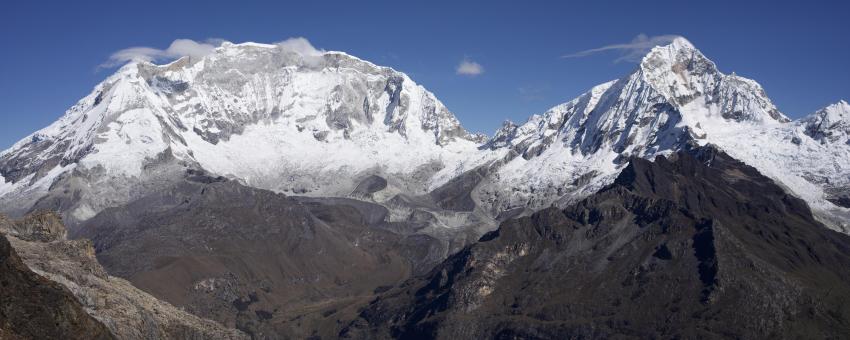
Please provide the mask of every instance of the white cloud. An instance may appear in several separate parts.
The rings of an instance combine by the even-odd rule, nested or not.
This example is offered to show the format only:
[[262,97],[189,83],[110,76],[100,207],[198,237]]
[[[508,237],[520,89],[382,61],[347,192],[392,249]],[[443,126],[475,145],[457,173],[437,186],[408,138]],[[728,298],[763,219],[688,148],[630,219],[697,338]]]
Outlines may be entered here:
[[482,74],[484,71],[483,67],[479,64],[465,57],[456,68],[456,74],[460,75],[471,76],[476,76]]
[[[109,68],[118,66],[131,61],[154,61],[171,60],[186,56],[197,58],[205,56],[213,52],[215,48],[221,45],[227,41],[220,39],[208,39],[202,42],[186,39],[177,39],[172,42],[167,49],[159,49],[151,47],[132,47],[120,50],[112,54],[107,61],[98,66],[98,68]],[[321,57],[325,51],[314,47],[308,40],[302,37],[294,37],[273,44],[284,51],[299,55],[305,64],[312,65],[321,62]]]
[[650,37],[644,34],[640,34],[630,41],[632,42],[626,43],[614,44],[600,47],[562,56],[562,58],[571,58],[587,56],[601,52],[610,51],[620,51],[623,55],[615,60],[615,62],[626,61],[634,62],[638,61],[654,47],[668,44],[681,36],[675,35],[662,35]]
[[183,56],[202,57],[213,52],[213,50],[219,45],[215,45],[208,43],[200,43],[187,39],[176,39],[165,52],[171,56],[178,57]]
[[282,51],[292,53],[300,56],[300,61],[305,65],[309,67],[316,67],[321,65],[323,59],[322,57],[325,52],[324,50],[315,48],[306,38],[300,37],[295,37],[279,42],[275,43]]
[[305,56],[318,56],[322,55],[326,51],[317,49],[305,38],[301,37],[295,37],[276,43],[277,46],[283,50],[299,54]]
[[154,61],[172,59],[188,56],[195,58],[202,57],[213,52],[213,50],[225,40],[217,39],[209,39],[204,42],[199,42],[188,39],[176,39],[165,49],[158,49],[150,47],[132,47],[120,50],[112,54],[107,61],[101,64],[98,68],[108,68],[117,66],[132,61]]

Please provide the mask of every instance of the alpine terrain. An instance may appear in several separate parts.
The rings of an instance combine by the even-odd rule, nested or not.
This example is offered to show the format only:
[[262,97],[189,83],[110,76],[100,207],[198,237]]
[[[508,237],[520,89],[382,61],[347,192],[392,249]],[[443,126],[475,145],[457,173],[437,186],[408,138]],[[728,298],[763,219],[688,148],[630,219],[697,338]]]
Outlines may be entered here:
[[850,236],[821,227],[805,204],[754,169],[711,146],[691,148],[651,161],[633,157],[611,185],[565,209],[549,208],[506,223],[424,275],[376,297],[361,313],[359,318],[341,331],[341,336],[359,338],[494,338],[498,339],[671,338],[713,339],[841,338],[850,332],[850,285]]
[[[0,259],[7,276],[1,288],[0,337],[120,338],[125,339],[198,338],[312,339],[349,338],[839,338],[850,333],[850,123],[850,105],[843,100],[794,121],[779,110],[756,81],[723,72],[687,40],[678,37],[669,44],[652,48],[631,73],[600,85],[519,125],[508,121],[491,137],[467,131],[435,95],[401,72],[341,52],[317,50],[302,38],[274,44],[224,42],[207,55],[183,57],[163,65],[137,60],[122,66],[51,124],[0,153]],[[21,324],[32,313],[43,315],[34,325]]]

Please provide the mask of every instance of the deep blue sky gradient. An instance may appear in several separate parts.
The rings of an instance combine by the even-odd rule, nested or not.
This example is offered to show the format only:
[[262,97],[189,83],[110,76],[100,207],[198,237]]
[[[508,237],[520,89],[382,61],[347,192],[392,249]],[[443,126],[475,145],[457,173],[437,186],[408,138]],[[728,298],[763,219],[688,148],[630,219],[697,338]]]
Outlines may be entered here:
[[[399,69],[436,94],[468,129],[490,134],[506,119],[524,121],[528,116],[571,99],[598,83],[621,77],[637,66],[633,63],[613,61],[622,55],[612,51],[581,58],[562,58],[558,56],[611,44],[628,42],[637,35],[679,34],[688,38],[726,73],[734,72],[759,81],[780,109],[791,117],[798,117],[841,99],[850,99],[850,2],[844,1],[688,1],[588,1],[570,4],[565,1],[308,1],[293,3],[281,1],[131,1],[5,1],[0,16],[0,150],[51,122],[113,71],[96,69],[112,52],[135,45],[165,48],[176,38],[196,39],[220,38],[235,42],[251,41],[272,43],[291,37],[306,37],[318,48],[344,51],[375,63]],[[486,71],[476,78],[455,75],[455,67],[465,57],[480,63]]]

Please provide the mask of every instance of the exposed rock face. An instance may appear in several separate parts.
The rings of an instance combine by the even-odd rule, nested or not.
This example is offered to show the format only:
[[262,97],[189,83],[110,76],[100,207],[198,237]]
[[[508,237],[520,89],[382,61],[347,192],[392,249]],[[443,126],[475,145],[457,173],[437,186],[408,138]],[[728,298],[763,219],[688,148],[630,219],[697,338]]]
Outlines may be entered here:
[[[0,233],[0,339],[116,339],[105,326],[87,313],[74,296],[67,288],[34,273],[23,263],[5,236]],[[0,224],[6,224],[4,220]]]
[[[247,337],[242,333],[233,329],[226,328],[217,323],[190,314],[139,290],[125,280],[109,276],[97,261],[91,240],[67,240],[59,238],[48,241],[30,241],[9,236],[9,241],[22,260],[31,270],[47,279],[52,284],[63,288],[82,305],[83,310],[108,328],[108,332],[121,339],[240,339]],[[49,220],[52,230],[64,234],[65,230],[56,214],[48,212],[42,212],[13,222],[10,227],[8,218],[0,223],[0,230],[19,228],[18,226],[42,223]],[[27,235],[21,235],[28,239],[35,239]],[[85,336],[81,338],[98,338]]]
[[583,338],[841,338],[850,328],[850,237],[827,229],[815,220],[804,202],[790,195],[759,172],[712,147],[700,147],[652,162],[634,157],[612,185],[565,209],[548,208],[532,215],[503,223],[501,227],[452,257],[424,277],[412,280],[377,297],[340,336],[352,338],[521,338],[548,339]]
[[60,217],[56,214],[44,211],[32,213],[19,220],[10,220],[7,216],[0,215],[0,229],[7,234],[27,241],[46,242],[61,240],[65,239],[66,231]]
[[383,178],[379,176],[375,175],[370,175],[361,181],[354,190],[350,196],[368,199],[372,199],[372,194],[378,192],[387,188],[388,182]]

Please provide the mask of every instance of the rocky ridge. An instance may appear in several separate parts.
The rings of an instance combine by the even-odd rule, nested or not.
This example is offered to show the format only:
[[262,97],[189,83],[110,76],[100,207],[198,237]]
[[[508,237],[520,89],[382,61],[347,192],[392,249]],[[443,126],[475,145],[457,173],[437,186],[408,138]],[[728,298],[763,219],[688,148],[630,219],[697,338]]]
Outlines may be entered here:
[[839,338],[850,329],[847,303],[850,299],[850,236],[829,230],[815,220],[806,204],[752,168],[713,147],[687,147],[683,151],[651,161],[632,157],[616,180],[603,190],[563,209],[548,208],[529,216],[510,220],[425,274],[376,297],[340,335],[344,338],[395,339],[517,338],[547,339],[562,338],[602,339],[681,338]]
[[[128,281],[109,275],[98,262],[91,241],[85,239],[75,240],[65,240],[65,229],[56,213],[40,212],[17,221],[11,221],[4,217],[0,222],[0,230],[7,235],[8,242],[28,269],[69,293],[74,302],[80,304],[83,311],[105,326],[108,332],[94,337],[129,339],[155,339],[172,338],[195,339],[245,339],[245,335],[239,331],[223,327],[217,323],[199,318],[160,300],[132,286]],[[21,233],[22,226],[37,231],[34,237]],[[50,234],[40,233],[44,230],[53,230]],[[48,326],[42,331],[47,332],[52,328]],[[51,314],[39,313],[44,316]],[[12,234],[24,237],[19,238]]]

